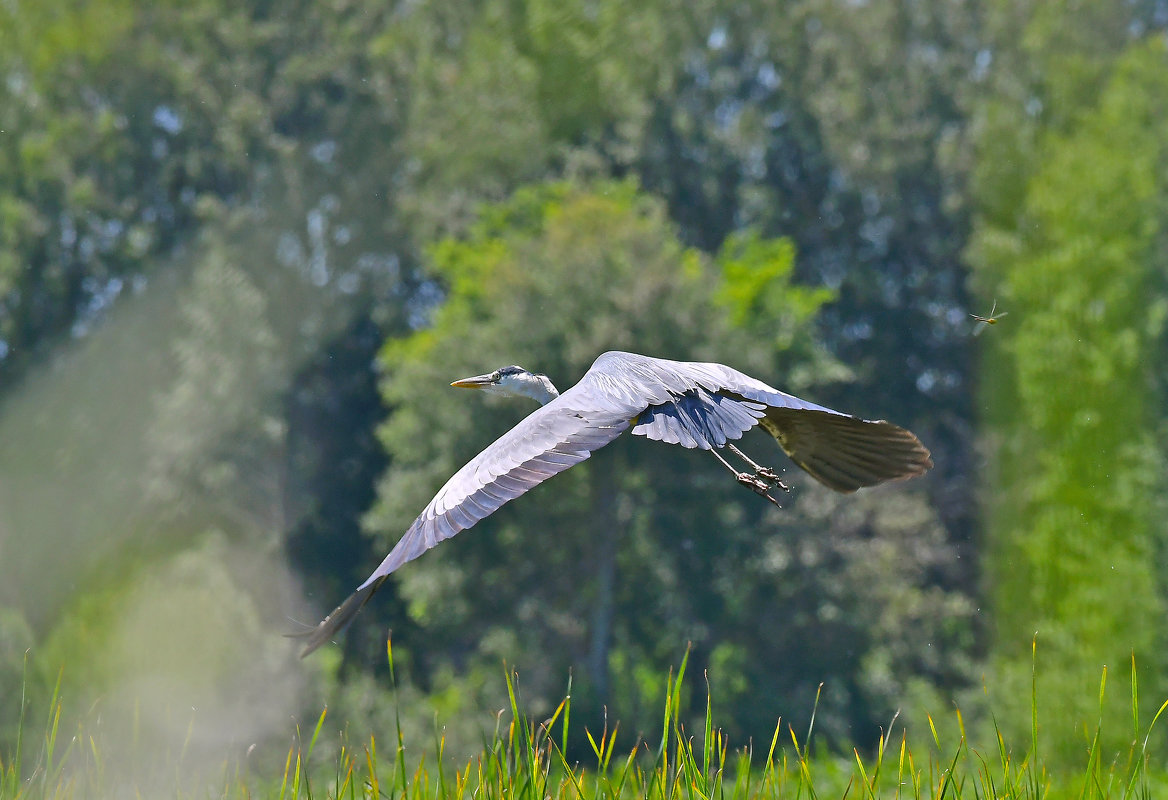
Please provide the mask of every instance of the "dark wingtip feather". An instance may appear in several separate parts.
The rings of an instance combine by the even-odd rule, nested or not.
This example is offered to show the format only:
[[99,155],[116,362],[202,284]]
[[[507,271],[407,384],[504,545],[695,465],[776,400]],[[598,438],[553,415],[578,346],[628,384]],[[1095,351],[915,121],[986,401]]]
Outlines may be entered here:
[[350,624],[360,610],[386,579],[386,576],[382,576],[372,583],[350,595],[347,599],[314,628],[304,632],[285,635],[291,638],[305,639],[305,645],[299,657],[304,658],[334,637]]
[[784,409],[770,409],[763,425],[776,438],[792,460],[818,480],[836,491],[847,493],[888,481],[901,480],[921,475],[934,466],[929,451],[912,432],[883,420],[864,420],[856,417],[817,410]]

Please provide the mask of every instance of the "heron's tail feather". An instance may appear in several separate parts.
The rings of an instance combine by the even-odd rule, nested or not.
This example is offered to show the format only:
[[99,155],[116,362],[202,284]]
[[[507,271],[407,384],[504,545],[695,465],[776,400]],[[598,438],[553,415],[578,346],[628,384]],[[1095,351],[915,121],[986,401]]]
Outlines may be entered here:
[[772,434],[793,461],[829,488],[846,493],[887,481],[904,479],[922,474],[934,466],[929,451],[911,431],[882,420],[872,421],[837,413],[808,409],[772,408],[760,422],[762,427]]
[[300,657],[304,658],[339,633],[350,624],[357,614],[386,579],[389,576],[382,576],[352,594],[321,622],[316,627],[302,633],[286,634],[290,637],[305,639],[305,645]]

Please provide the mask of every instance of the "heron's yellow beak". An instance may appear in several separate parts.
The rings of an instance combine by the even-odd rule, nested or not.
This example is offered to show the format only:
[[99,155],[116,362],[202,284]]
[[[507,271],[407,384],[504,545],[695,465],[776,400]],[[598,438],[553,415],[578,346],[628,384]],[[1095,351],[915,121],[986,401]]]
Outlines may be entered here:
[[474,376],[457,380],[451,383],[451,387],[473,389],[480,389],[494,384],[493,374],[484,374],[482,375]]

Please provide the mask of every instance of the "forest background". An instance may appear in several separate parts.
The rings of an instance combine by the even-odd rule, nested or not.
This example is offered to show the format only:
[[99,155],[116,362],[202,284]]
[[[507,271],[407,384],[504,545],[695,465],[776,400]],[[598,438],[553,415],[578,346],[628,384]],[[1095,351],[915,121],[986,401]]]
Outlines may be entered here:
[[[0,5],[0,753],[13,747],[22,690],[32,708],[58,681],[76,714],[98,719],[112,745],[167,753],[183,745],[214,766],[252,746],[281,755],[293,720],[312,721],[327,704],[329,730],[385,731],[395,712],[427,742],[438,720],[452,753],[471,752],[506,701],[504,669],[517,671],[525,709],[550,714],[571,683],[578,735],[616,723],[629,744],[658,724],[666,677],[689,647],[692,712],[704,709],[704,673],[731,742],[768,741],[778,718],[805,725],[822,683],[816,725],[826,748],[870,747],[896,711],[911,734],[958,703],[971,721],[1029,742],[1033,640],[1048,757],[1072,763],[1089,747],[1101,670],[1122,687],[1135,663],[1148,709],[1168,698],[1164,349],[1168,316],[1168,4],[1162,0],[954,0],[615,2],[608,0],[289,0],[70,0]],[[841,497],[790,470],[795,490],[780,511],[737,488],[710,458],[628,437],[399,572],[338,644],[301,663],[284,633],[316,621],[366,576],[447,476],[529,410],[449,389],[450,380],[515,362],[550,375],[563,390],[608,348],[728,363],[807,399],[914,429],[937,463],[927,478]],[[971,317],[995,303],[1010,315],[976,338]],[[1130,697],[1118,690],[1102,714],[1130,718]],[[398,690],[391,695],[384,643],[391,629]]]

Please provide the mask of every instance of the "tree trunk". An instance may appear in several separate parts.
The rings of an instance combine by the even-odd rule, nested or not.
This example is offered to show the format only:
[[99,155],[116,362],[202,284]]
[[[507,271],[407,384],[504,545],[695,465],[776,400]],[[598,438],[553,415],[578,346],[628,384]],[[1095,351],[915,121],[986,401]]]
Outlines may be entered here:
[[618,533],[617,500],[613,466],[592,471],[591,480],[593,535],[596,577],[596,596],[592,615],[591,638],[587,661],[588,674],[595,691],[598,705],[607,704],[609,687],[609,655],[615,606],[616,550]]

